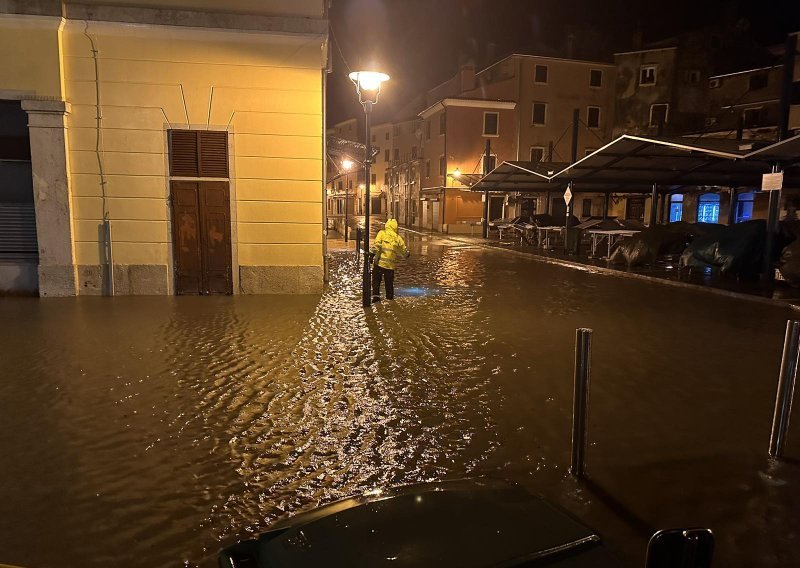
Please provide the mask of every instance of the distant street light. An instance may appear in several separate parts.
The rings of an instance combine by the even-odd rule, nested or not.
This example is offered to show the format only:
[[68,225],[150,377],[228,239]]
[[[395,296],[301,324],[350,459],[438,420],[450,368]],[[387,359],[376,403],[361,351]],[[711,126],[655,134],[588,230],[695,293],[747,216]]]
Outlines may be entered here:
[[459,179],[461,175],[461,172],[459,168],[455,168],[455,169],[452,174],[452,177],[455,179]]
[[354,163],[352,160],[345,158],[342,162],[342,166],[343,170],[348,171],[353,167]]
[[364,258],[362,292],[362,302],[364,307],[368,307],[371,303],[370,284],[369,242],[370,234],[370,211],[371,207],[370,194],[370,165],[372,161],[372,155],[370,125],[370,118],[373,105],[377,103],[382,83],[389,80],[389,76],[383,73],[372,71],[358,71],[350,73],[349,77],[356,87],[356,91],[359,97],[359,101],[364,108],[365,114],[366,138],[366,146],[364,166],[365,174],[365,210],[364,245],[365,251]]

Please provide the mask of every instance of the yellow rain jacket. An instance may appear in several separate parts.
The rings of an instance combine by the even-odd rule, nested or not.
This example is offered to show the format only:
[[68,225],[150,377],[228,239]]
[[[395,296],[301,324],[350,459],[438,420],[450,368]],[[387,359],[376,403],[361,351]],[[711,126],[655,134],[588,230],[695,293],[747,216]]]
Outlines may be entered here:
[[389,219],[386,224],[384,229],[379,231],[370,250],[373,254],[380,255],[377,260],[380,267],[392,270],[396,269],[396,261],[399,254],[406,259],[410,254],[403,239],[397,232],[398,224],[395,219]]

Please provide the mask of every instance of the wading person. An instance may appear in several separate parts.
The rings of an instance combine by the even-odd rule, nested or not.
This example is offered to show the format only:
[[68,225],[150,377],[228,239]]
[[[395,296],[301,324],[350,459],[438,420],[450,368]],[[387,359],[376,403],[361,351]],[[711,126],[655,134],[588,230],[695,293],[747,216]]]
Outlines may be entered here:
[[372,301],[379,301],[381,280],[385,280],[386,298],[390,300],[394,298],[394,276],[397,257],[408,258],[410,254],[403,239],[397,232],[398,224],[396,220],[389,218],[384,229],[378,232],[370,252],[373,263],[372,274]]

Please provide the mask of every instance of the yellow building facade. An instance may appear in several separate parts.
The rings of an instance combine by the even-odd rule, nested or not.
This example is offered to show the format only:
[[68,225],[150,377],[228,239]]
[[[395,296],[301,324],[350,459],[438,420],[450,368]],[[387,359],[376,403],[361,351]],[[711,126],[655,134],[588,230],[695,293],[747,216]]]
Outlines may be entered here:
[[[86,294],[265,293],[314,293],[322,290],[324,269],[324,100],[328,29],[325,0],[231,0],[223,5],[209,0],[118,2],[111,0],[102,3],[14,2],[0,17],[0,100],[17,101],[28,118],[38,257],[38,289],[41,297]],[[197,140],[190,149],[181,140]],[[201,164],[185,164],[185,156]]]

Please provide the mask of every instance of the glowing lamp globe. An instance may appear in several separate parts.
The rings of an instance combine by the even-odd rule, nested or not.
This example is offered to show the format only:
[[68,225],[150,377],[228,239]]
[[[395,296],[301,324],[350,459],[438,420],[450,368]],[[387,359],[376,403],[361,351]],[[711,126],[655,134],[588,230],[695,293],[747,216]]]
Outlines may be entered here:
[[379,93],[380,93],[382,83],[387,81],[391,78],[386,74],[380,72],[370,71],[357,71],[349,74],[349,78],[356,86],[357,93],[362,104],[368,102],[373,103],[377,103]]

